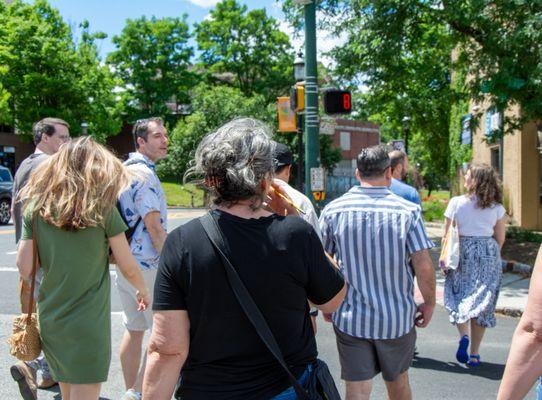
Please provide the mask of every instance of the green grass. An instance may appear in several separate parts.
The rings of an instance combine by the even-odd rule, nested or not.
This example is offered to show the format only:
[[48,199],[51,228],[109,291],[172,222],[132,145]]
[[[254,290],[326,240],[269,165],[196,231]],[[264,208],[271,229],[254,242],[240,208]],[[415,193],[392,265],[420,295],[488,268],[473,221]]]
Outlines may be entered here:
[[203,191],[192,184],[181,185],[173,182],[162,182],[162,186],[166,196],[167,206],[185,207],[203,207]]
[[512,239],[513,239],[517,242],[525,242],[542,243],[542,234],[514,226],[506,228],[506,237]]
[[431,222],[436,221],[444,221],[444,213],[446,209],[449,199],[450,195],[449,191],[433,191],[430,197],[427,197],[428,191],[426,190],[421,190],[420,194],[422,201],[422,208],[424,213],[424,217],[425,221]]

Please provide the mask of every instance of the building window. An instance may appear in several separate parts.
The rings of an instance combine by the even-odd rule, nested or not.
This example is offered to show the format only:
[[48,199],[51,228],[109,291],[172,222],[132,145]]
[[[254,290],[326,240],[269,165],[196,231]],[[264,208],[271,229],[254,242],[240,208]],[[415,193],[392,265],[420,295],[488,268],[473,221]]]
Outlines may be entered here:
[[350,138],[351,140],[351,133],[349,132],[340,132],[340,146],[343,151],[350,151],[351,149]]
[[491,148],[491,165],[499,174],[500,172],[500,147],[495,147]]

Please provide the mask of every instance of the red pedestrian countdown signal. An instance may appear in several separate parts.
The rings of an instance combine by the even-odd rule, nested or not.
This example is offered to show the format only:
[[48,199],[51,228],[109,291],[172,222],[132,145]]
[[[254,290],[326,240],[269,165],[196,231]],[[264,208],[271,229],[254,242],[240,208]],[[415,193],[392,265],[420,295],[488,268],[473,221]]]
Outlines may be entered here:
[[324,101],[324,112],[327,114],[347,114],[351,113],[352,109],[352,101],[351,92],[346,90],[329,89],[324,92],[323,103]]

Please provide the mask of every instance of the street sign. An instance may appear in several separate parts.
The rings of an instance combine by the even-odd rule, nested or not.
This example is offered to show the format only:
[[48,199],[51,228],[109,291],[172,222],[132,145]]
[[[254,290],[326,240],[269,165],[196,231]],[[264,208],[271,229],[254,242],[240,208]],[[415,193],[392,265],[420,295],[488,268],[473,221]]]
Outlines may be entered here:
[[320,134],[332,135],[335,133],[336,123],[333,121],[322,120],[320,123]]
[[294,111],[290,107],[290,97],[279,97],[277,100],[278,115],[279,127],[279,132],[296,132],[297,129],[296,124],[296,117]]
[[325,191],[325,180],[324,169],[320,167],[315,167],[317,168],[311,168],[310,171],[310,187],[312,192],[318,192]]

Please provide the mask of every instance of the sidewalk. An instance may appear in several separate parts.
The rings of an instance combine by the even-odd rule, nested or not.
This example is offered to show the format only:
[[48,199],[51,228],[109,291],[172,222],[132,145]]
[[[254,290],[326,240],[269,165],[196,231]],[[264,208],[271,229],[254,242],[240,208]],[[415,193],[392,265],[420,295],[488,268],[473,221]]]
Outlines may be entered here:
[[[503,273],[503,280],[496,308],[497,312],[514,317],[521,317],[526,304],[528,292],[530,282],[530,278],[523,275],[507,272]],[[440,240],[443,234],[443,229],[437,224],[427,224],[427,230],[428,234],[434,242],[436,247],[430,251],[436,269],[437,289],[437,304],[443,305],[444,276],[438,268],[438,260],[440,252]],[[416,298],[421,300],[421,295],[416,287]]]

